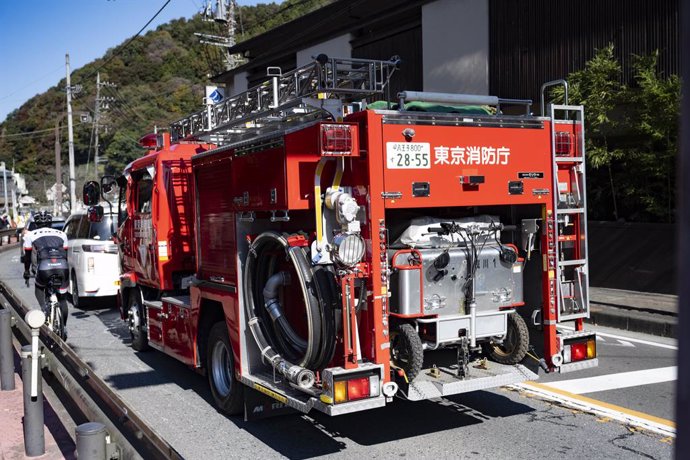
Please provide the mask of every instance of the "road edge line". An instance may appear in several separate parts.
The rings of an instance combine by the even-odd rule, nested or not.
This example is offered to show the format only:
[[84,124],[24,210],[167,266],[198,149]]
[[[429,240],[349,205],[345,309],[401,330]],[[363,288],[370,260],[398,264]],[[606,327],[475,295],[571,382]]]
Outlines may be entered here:
[[569,407],[603,416],[657,433],[675,438],[676,434],[675,422],[648,414],[619,406],[572,393],[567,391],[549,387],[543,384],[534,382],[524,382],[507,387],[518,391],[522,391],[557,402]]

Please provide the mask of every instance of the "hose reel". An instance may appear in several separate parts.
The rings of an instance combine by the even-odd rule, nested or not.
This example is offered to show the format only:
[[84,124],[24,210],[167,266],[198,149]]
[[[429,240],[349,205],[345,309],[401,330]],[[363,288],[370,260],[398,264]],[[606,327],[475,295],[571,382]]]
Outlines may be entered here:
[[[293,383],[305,389],[314,383],[314,371],[322,369],[330,362],[335,351],[335,323],[333,310],[340,302],[338,289],[333,274],[324,266],[312,267],[309,262],[304,247],[290,246],[287,235],[269,231],[258,235],[252,243],[245,263],[244,282],[245,309],[252,334],[262,354],[262,359]],[[307,323],[307,338],[302,338],[296,333],[287,319],[279,298],[281,288],[297,290],[303,298]],[[292,267],[296,276],[292,276],[289,272],[280,270],[279,262],[286,260]],[[310,374],[310,378],[303,377]]]

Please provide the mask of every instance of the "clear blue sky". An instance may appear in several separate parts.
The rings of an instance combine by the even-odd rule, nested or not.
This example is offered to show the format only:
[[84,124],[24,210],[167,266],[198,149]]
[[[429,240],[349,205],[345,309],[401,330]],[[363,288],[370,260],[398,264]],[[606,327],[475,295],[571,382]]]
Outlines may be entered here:
[[[23,102],[53,86],[65,75],[65,54],[69,52],[72,71],[101,56],[107,49],[117,46],[133,35],[165,4],[165,0],[0,0],[0,52],[3,58],[0,74],[0,122],[4,121],[8,113],[21,106]],[[175,18],[190,17],[201,9],[206,0],[172,0],[150,25],[147,31]],[[254,5],[258,3],[270,3],[271,0],[237,0],[238,5]],[[272,0],[277,3],[282,0]]]

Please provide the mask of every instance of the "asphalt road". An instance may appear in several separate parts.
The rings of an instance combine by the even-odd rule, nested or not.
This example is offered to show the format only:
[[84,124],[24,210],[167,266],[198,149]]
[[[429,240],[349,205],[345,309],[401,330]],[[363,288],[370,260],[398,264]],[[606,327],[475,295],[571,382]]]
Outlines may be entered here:
[[[128,331],[109,298],[78,311],[70,307],[68,344],[114,389],[187,459],[348,457],[353,458],[455,458],[536,459],[627,458],[664,459],[672,457],[672,438],[629,427],[608,418],[564,407],[547,400],[509,389],[476,392],[437,400],[413,403],[397,400],[386,408],[337,417],[328,417],[319,413],[289,415],[245,423],[241,417],[225,417],[213,408],[205,379],[178,362],[156,351],[137,353],[131,349]],[[674,349],[634,342],[630,347],[609,336],[599,343],[600,368],[570,374],[542,376],[540,382],[555,385],[565,382],[579,392],[578,383],[571,380],[631,371],[676,366]],[[672,418],[673,380],[580,394],[664,418]],[[33,289],[24,288],[17,251],[0,253],[0,277],[27,301],[34,302]],[[579,386],[586,391],[597,387],[590,382]],[[657,338],[643,337],[645,341],[656,342]],[[613,380],[631,381],[625,376]]]

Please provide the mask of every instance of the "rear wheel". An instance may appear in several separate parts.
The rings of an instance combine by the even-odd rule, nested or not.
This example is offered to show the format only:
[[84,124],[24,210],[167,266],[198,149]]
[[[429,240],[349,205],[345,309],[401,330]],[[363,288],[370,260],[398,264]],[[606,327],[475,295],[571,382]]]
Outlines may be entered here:
[[234,362],[225,322],[217,322],[210,330],[207,346],[207,372],[210,388],[216,404],[221,411],[230,415],[236,415],[242,412],[244,400],[244,386],[235,378],[234,369]]
[[391,358],[394,366],[403,369],[409,382],[412,382],[421,371],[423,364],[423,349],[421,339],[412,325],[408,324],[401,324],[391,335]]
[[144,351],[149,348],[145,325],[143,323],[143,306],[142,295],[138,289],[134,289],[129,293],[128,300],[128,320],[130,333],[132,341],[132,348],[137,351]]
[[487,349],[489,357],[498,363],[512,365],[520,363],[524,358],[528,350],[529,344],[529,332],[526,324],[523,318],[517,313],[508,314],[507,333],[502,343],[492,343],[488,345]]
[[74,308],[81,308],[81,300],[79,297],[79,293],[77,277],[75,272],[72,272],[70,279],[71,280],[70,287],[71,287],[70,292],[71,301]]

